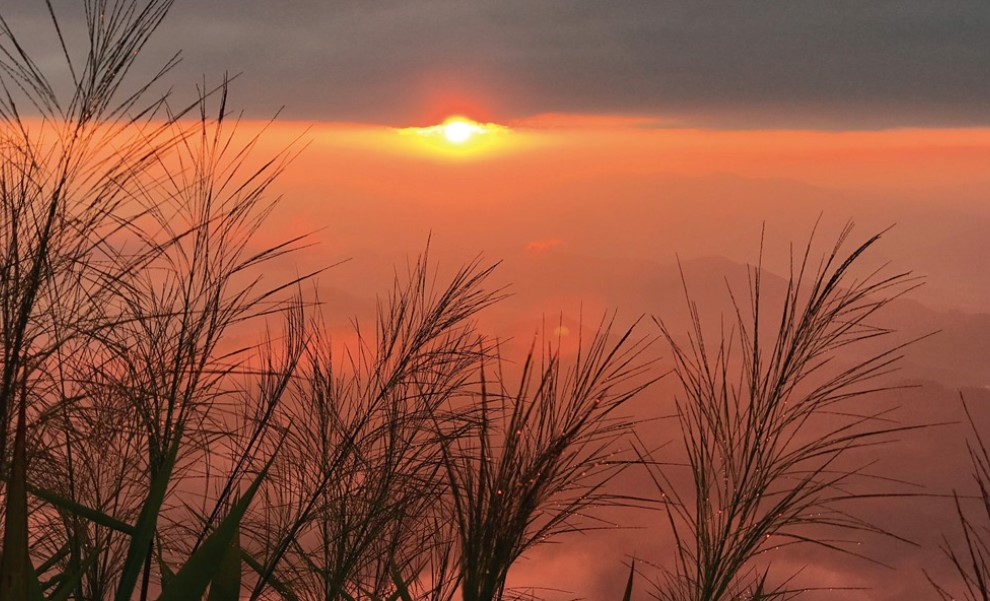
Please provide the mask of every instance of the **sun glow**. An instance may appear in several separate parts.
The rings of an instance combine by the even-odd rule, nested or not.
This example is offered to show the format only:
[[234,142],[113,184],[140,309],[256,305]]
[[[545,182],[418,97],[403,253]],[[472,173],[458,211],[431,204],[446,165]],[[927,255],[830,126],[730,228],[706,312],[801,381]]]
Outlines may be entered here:
[[480,123],[462,116],[451,116],[440,124],[423,127],[412,127],[398,130],[399,134],[412,135],[416,139],[424,143],[425,148],[435,152],[451,156],[477,155],[479,151],[491,148],[496,141],[502,138],[511,131],[508,127],[492,123]]
[[460,144],[465,142],[474,134],[476,129],[483,131],[483,129],[478,126],[459,119],[450,119],[443,126],[443,133],[447,140],[455,144]]

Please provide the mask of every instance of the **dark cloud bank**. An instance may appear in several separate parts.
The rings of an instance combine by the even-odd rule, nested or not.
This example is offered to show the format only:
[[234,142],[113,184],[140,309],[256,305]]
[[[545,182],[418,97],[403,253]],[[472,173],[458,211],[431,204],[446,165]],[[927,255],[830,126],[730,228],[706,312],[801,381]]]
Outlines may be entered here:
[[[677,123],[738,127],[879,128],[897,126],[965,126],[990,124],[990,2],[849,1],[695,2],[574,0],[465,2],[446,0],[367,2],[355,0],[220,0],[205,2],[179,0],[151,50],[160,58],[181,47],[185,59],[177,81],[195,82],[204,74],[217,79],[225,71],[245,73],[235,89],[241,105],[266,115],[284,105],[286,118],[404,123],[420,118],[434,100],[446,94],[479,98],[493,116],[505,119],[546,112],[630,113],[667,117]],[[3,11],[13,24],[29,32],[40,31],[48,14],[39,0],[7,0]],[[75,2],[59,1],[58,10],[71,19]]]

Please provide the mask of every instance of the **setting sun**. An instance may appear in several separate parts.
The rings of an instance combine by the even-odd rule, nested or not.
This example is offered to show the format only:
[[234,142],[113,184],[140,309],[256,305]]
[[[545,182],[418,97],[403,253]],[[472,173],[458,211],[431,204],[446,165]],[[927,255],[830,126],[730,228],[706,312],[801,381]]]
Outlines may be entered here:
[[447,120],[443,126],[443,133],[447,140],[455,144],[460,144],[467,141],[477,130],[483,131],[483,129],[474,124],[455,118]]
[[454,157],[465,157],[471,155],[477,155],[479,151],[491,148],[493,142],[511,131],[507,126],[491,123],[481,123],[462,116],[455,115],[449,117],[440,124],[421,127],[413,127],[398,129],[399,134],[411,135],[416,139],[426,144],[422,147],[434,153],[438,153]]

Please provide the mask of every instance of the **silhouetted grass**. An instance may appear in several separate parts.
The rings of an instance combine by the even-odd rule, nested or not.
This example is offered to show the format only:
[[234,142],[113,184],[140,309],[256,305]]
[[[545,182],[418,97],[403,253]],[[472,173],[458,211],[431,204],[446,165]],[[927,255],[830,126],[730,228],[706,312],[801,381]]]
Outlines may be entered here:
[[628,457],[615,456],[632,423],[616,415],[617,410],[649,384],[646,374],[649,364],[640,357],[648,341],[635,339],[633,328],[619,332],[614,341],[612,321],[603,321],[591,340],[580,344],[572,366],[564,364],[557,349],[551,347],[541,356],[529,352],[516,385],[509,384],[500,354],[482,364],[481,381],[471,403],[474,422],[464,434],[442,438],[444,466],[460,550],[460,584],[464,601],[489,601],[502,598],[510,566],[527,550],[560,534],[588,528],[586,511],[597,506],[629,503],[628,499],[606,492],[605,485],[628,464]]
[[[676,542],[676,565],[657,586],[656,597],[673,601],[719,601],[737,598],[784,598],[798,593],[784,585],[777,588],[755,561],[762,553],[796,544],[809,544],[856,556],[850,536],[866,533],[894,536],[842,509],[845,503],[890,492],[876,489],[864,458],[855,463],[856,452],[890,442],[894,434],[909,429],[891,424],[884,412],[868,409],[858,402],[865,396],[886,388],[878,379],[892,370],[903,345],[895,345],[843,366],[840,354],[852,346],[888,336],[889,331],[870,325],[871,316],[913,286],[907,273],[854,275],[853,268],[881,236],[873,236],[847,252],[842,249],[851,230],[850,225],[816,266],[811,259],[814,238],[793,262],[780,308],[768,317],[762,286],[762,264],[751,269],[747,305],[730,290],[736,314],[731,326],[723,326],[714,342],[705,339],[702,317],[688,295],[688,304],[693,328],[682,344],[663,320],[656,320],[674,355],[675,371],[682,384],[677,406],[693,489],[679,491],[663,471],[654,470]],[[821,537],[831,529],[835,538]]]
[[[952,494],[954,509],[962,536],[962,542],[953,543],[943,535],[942,551],[953,567],[956,586],[945,587],[926,573],[928,579],[939,598],[947,601],[960,598],[948,592],[955,588],[961,590],[966,601],[990,601],[990,522],[990,453],[974,419],[966,399],[960,396],[971,434],[966,444],[971,464],[973,482],[979,491],[975,498],[961,496],[954,490]],[[978,508],[975,512],[965,508],[967,501],[973,501]]]
[[[518,365],[476,328],[475,318],[504,295],[487,283],[493,268],[474,261],[440,281],[425,254],[400,277],[380,304],[372,334],[355,322],[355,344],[337,347],[313,306],[298,291],[312,273],[273,283],[263,277],[267,265],[300,247],[301,237],[259,249],[256,234],[275,204],[268,190],[291,156],[291,149],[255,164],[256,137],[242,141],[227,106],[227,79],[183,108],[151,93],[177,62],[174,57],[146,82],[129,83],[134,61],[173,4],[170,0],[86,0],[84,46],[72,48],[52,5],[46,3],[71,82],[60,93],[0,15],[0,340],[0,465],[3,517],[0,599],[192,599],[383,600],[490,601],[521,596],[505,589],[510,568],[530,548],[568,533],[606,526],[596,508],[645,504],[609,486],[639,456],[628,454],[635,419],[621,415],[623,407],[659,377],[644,354],[651,340],[606,318],[570,360],[554,342],[532,349]],[[841,509],[865,471],[839,461],[860,449],[882,443],[901,428],[883,425],[882,414],[840,409],[865,394],[896,360],[897,347],[832,372],[829,361],[845,348],[888,333],[868,326],[869,317],[910,286],[907,274],[854,280],[850,270],[878,237],[843,255],[846,231],[816,271],[805,253],[792,272],[775,337],[765,342],[759,268],[753,271],[749,311],[736,304],[736,329],[708,348],[694,304],[689,346],[681,346],[661,319],[660,332],[670,342],[683,391],[678,406],[694,490],[677,491],[662,472],[656,473],[677,545],[677,561],[657,595],[667,599],[781,598],[791,596],[752,561],[770,548],[802,541],[843,550],[841,540],[811,540],[808,527],[883,533]],[[834,418],[812,436],[803,435],[825,413]],[[984,483],[986,451],[972,456]],[[631,565],[624,598],[631,599],[635,567]],[[983,557],[983,544],[969,544],[970,558]],[[964,531],[978,537],[960,508]],[[963,560],[949,552],[965,579]]]
[[[93,1],[85,3],[87,46],[81,62],[74,61],[52,6],[48,8],[73,81],[68,95],[61,95],[26,53],[12,30],[0,18],[0,63],[6,95],[0,98],[2,235],[3,373],[0,383],[0,452],[9,486],[5,517],[4,565],[0,568],[0,598],[148,598],[154,557],[158,557],[163,598],[190,598],[206,590],[217,571],[213,556],[237,539],[238,523],[263,478],[255,473],[271,460],[249,444],[226,476],[233,484],[213,500],[216,506],[193,545],[173,543],[174,524],[183,522],[179,491],[192,468],[209,462],[211,446],[238,438],[239,433],[215,428],[219,408],[237,393],[233,376],[253,349],[232,350],[224,343],[230,330],[245,321],[298,309],[298,305],[270,302],[281,288],[263,289],[246,274],[289,249],[281,245],[259,253],[247,251],[253,234],[267,213],[265,190],[284,163],[281,156],[245,174],[243,149],[232,145],[226,126],[226,83],[182,110],[171,111],[164,98],[143,96],[175,62],[170,60],[157,76],[125,93],[123,79],[172,3]],[[288,356],[275,379],[286,380],[302,347],[290,319]],[[250,402],[276,405],[285,385],[264,387]],[[6,453],[14,413],[18,414],[13,456]],[[229,494],[245,480],[254,482],[235,499]],[[171,570],[167,557],[178,550],[185,555]],[[29,118],[20,111],[25,104],[35,112]],[[256,374],[263,384],[271,375]]]
[[484,347],[472,323],[476,313],[497,300],[501,293],[482,287],[492,268],[471,264],[458,271],[444,289],[436,290],[425,255],[404,279],[397,278],[392,294],[380,305],[375,336],[368,340],[356,323],[357,341],[342,359],[334,357],[328,335],[314,336],[293,389],[291,407],[286,415],[287,445],[272,477],[273,487],[264,507],[276,508],[276,521],[267,509],[259,529],[269,538],[261,547],[259,562],[286,582],[290,581],[315,598],[339,599],[367,597],[384,598],[395,589],[395,572],[405,579],[418,575],[436,544],[433,516],[443,490],[435,420],[446,420],[442,413],[453,397],[461,394]]

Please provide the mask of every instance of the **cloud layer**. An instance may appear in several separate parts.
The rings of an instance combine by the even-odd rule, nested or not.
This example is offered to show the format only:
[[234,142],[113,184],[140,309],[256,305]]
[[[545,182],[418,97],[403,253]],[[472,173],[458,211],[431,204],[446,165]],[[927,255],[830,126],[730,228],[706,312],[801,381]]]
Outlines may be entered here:
[[[990,123],[985,99],[990,97],[990,4],[982,2],[856,1],[823,2],[803,0],[745,3],[571,0],[468,2],[441,0],[406,2],[218,0],[207,2],[178,1],[153,49],[160,56],[182,47],[184,81],[198,81],[202,73],[218,78],[225,70],[246,73],[237,90],[240,103],[268,113],[283,105],[289,118],[331,121],[350,120],[397,124],[413,124],[446,103],[506,119],[541,113],[630,113],[663,116],[683,124],[735,127],[871,128],[910,125],[966,125]],[[2,12],[15,25],[33,33],[47,17],[43,5],[31,0],[13,0]],[[65,0],[57,7],[70,20],[76,17]]]

